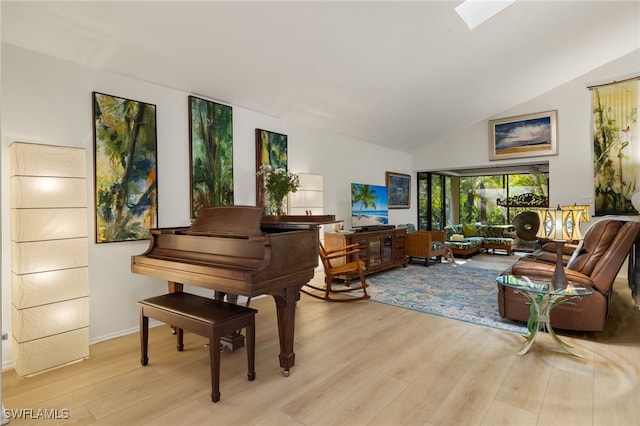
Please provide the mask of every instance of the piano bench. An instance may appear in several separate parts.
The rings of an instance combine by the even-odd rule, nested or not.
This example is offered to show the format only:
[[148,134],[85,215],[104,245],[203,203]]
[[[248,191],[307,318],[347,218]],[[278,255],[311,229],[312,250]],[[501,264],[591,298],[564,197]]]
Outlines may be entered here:
[[148,335],[149,317],[176,326],[177,346],[180,352],[183,347],[183,329],[205,337],[209,337],[212,392],[211,397],[213,402],[218,402],[220,398],[219,382],[220,366],[220,338],[241,329],[246,327],[246,341],[248,365],[248,380],[252,382],[255,378],[254,366],[255,362],[255,315],[258,310],[217,300],[182,292],[176,292],[154,297],[139,301],[140,311],[141,363],[145,367],[148,363]]

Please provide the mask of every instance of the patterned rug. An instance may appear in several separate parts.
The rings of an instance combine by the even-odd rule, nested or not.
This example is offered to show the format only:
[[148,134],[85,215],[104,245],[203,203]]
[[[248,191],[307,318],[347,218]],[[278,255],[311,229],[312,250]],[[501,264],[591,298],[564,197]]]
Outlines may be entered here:
[[496,278],[500,272],[495,270],[443,263],[427,267],[411,264],[405,268],[397,268],[366,277],[369,285],[367,290],[373,301],[458,320],[517,333],[525,334],[527,330],[524,324],[501,318],[498,312]]

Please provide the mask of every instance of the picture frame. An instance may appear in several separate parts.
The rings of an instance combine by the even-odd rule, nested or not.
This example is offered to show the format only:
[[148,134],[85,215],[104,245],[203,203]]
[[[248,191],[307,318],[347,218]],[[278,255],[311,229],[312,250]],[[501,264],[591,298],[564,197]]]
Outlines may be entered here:
[[97,92],[92,92],[93,110],[94,156],[95,243],[101,243],[142,240],[150,238],[150,229],[158,226],[157,175],[157,142],[156,105]]
[[231,106],[226,105],[193,96],[188,96],[189,112],[190,200],[191,219],[195,219],[200,209],[204,207],[234,205],[233,166],[233,112]]
[[411,175],[405,174],[386,171],[386,185],[388,189],[388,209],[406,209],[410,208],[410,202],[411,198],[410,194],[411,188]]
[[535,157],[540,156],[557,155],[558,151],[557,142],[557,110],[549,111],[492,120],[489,120],[489,160],[496,160]]
[[[261,166],[269,164],[273,169],[282,168],[287,170],[288,162],[288,139],[287,135],[256,128],[255,133],[256,139],[256,207],[265,207],[265,215],[271,215],[276,214],[276,207],[274,201],[270,200],[265,188],[264,176],[257,174]],[[285,212],[287,208],[285,196],[284,205]]]

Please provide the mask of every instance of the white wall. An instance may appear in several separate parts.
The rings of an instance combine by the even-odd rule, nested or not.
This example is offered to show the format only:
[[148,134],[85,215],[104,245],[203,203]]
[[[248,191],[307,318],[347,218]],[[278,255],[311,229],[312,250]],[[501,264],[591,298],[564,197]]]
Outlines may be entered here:
[[[92,91],[96,91],[155,104],[157,109],[158,157],[158,198],[159,226],[166,227],[189,225],[189,180],[188,97],[189,93],[147,83],[120,75],[80,66],[12,46],[2,45],[2,144],[1,149],[2,217],[2,326],[4,332],[11,332],[9,163],[8,146],[15,141],[83,147],[87,150],[87,170],[93,171]],[[385,185],[385,171],[411,174],[411,159],[408,154],[380,147],[350,138],[290,124],[280,119],[232,105],[233,109],[235,205],[255,205],[255,128],[288,134],[289,167],[292,171],[323,174],[325,181],[325,212],[345,221],[345,226],[349,227],[350,203],[350,181]],[[90,338],[94,342],[136,331],[138,326],[137,300],[162,292],[167,287],[163,281],[132,274],[130,270],[130,257],[143,252],[148,246],[148,241],[93,244],[94,211],[89,208]],[[412,209],[390,210],[390,224],[416,222],[415,194],[412,194]],[[3,342],[2,359],[4,369],[10,365],[10,341]],[[90,172],[88,194],[89,204],[94,203],[93,176]],[[215,93],[207,97],[215,101]]]
[[582,203],[584,198],[591,200],[591,212],[593,212],[594,182],[593,165],[591,93],[587,86],[604,83],[640,75],[640,49],[636,51],[529,101],[491,118],[500,118],[553,110],[557,110],[558,116],[558,155],[532,158],[523,160],[509,160],[489,161],[488,120],[475,124],[444,140],[431,142],[413,156],[413,169],[417,171],[431,171],[458,168],[484,166],[496,167],[503,164],[528,163],[548,160],[550,176],[550,205]]

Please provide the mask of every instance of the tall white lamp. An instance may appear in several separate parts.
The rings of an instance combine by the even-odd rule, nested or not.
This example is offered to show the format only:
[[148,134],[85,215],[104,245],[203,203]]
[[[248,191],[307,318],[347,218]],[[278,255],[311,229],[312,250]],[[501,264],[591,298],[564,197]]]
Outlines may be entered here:
[[12,363],[18,375],[28,375],[84,358],[89,357],[88,242],[87,217],[86,158],[84,149],[24,143],[14,143],[10,146],[11,194],[12,343]]
[[298,189],[295,193],[289,193],[288,206],[289,214],[294,215],[320,215],[324,214],[323,201],[324,197],[323,188],[323,175],[307,173],[297,173],[300,185]]
[[[320,215],[324,214],[324,206],[323,175],[308,173],[297,173],[300,185],[296,193],[288,193],[288,214],[293,215]],[[323,231],[319,233],[319,237],[320,243],[324,243],[324,234],[326,225],[322,225]],[[322,263],[319,261],[315,271],[320,271],[322,268]]]

